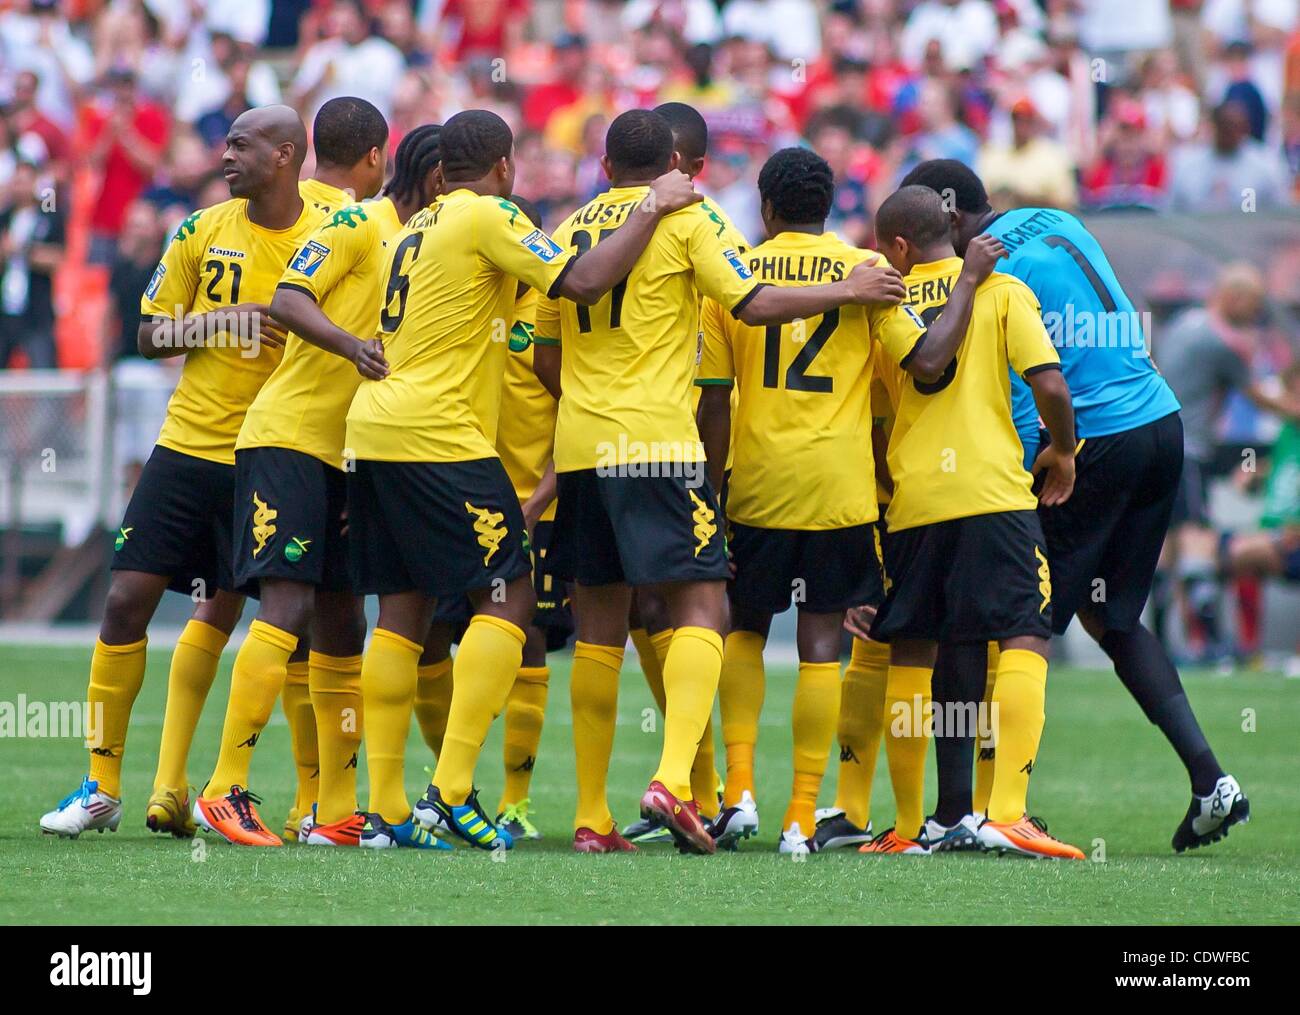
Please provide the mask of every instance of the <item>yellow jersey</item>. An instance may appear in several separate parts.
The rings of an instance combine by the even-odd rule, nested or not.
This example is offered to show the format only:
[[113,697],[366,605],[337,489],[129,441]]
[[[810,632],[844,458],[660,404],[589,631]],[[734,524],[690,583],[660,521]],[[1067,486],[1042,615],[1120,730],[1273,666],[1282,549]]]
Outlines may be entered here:
[[[901,395],[902,386],[908,379],[906,372],[895,362],[891,360],[881,344],[877,343],[874,348],[873,361],[873,374],[871,386],[871,405],[873,425],[881,428],[887,441],[892,431]],[[888,504],[892,495],[890,490],[877,481],[877,503],[883,507]],[[882,464],[887,469],[887,462],[877,462],[877,476],[879,478]]]
[[[1042,321],[1037,300],[1026,284],[1007,274],[994,273],[976,290],[970,324],[950,366],[939,380],[929,384],[908,375],[902,387],[887,458],[895,489],[886,517],[891,532],[958,518],[1005,511],[1036,509],[1030,474],[1023,468],[1023,450],[1011,416],[1009,367],[1022,375],[1060,364]],[[927,324],[941,314],[962,266],[961,258],[953,257],[916,266],[905,280],[907,308]],[[894,362],[903,364],[916,346],[915,336],[881,334],[883,348]]]
[[[533,367],[534,350],[533,337],[538,295],[535,290],[529,289],[518,299],[515,309],[515,321],[511,333],[496,438],[496,448],[521,504],[533,495],[552,458],[555,426],[558,404],[536,376]],[[553,520],[557,503],[553,501],[540,516],[541,520]]]
[[[192,213],[180,224],[141,299],[141,315],[179,320],[243,303],[269,304],[284,268],[321,218],[322,213],[304,195],[304,206],[298,220],[286,230],[269,230],[248,219],[246,199],[233,199]],[[247,407],[281,359],[282,350],[218,331],[205,344],[188,350],[157,443],[179,452],[212,461],[233,465],[235,444]]]
[[[334,324],[362,340],[373,337],[378,327],[381,274],[387,267],[387,242],[403,228],[391,199],[384,198],[343,207],[323,219],[284,271],[278,285],[307,294]],[[237,449],[268,446],[287,448],[308,454],[335,468],[345,468],[343,452],[346,414],[362,378],[352,363],[291,333],[285,347],[283,358],[250,405],[236,444]]]
[[[560,472],[638,463],[703,461],[692,401],[698,346],[700,294],[710,296],[733,314],[760,288],[738,250],[723,240],[724,225],[715,210],[698,203],[665,216],[628,276],[593,306],[584,307],[567,300],[546,299],[539,305],[536,331],[538,338],[560,340],[563,347],[560,398],[555,437],[555,468]],[[555,233],[556,241],[579,252],[588,249],[620,226],[648,193],[648,186],[611,188],[572,214]]]
[[356,202],[355,194],[348,190],[344,190],[315,179],[308,179],[299,182],[299,191],[305,203],[309,204],[322,216],[328,215],[345,206]]
[[[842,306],[811,319],[767,327],[746,325],[727,315],[714,301],[706,300],[703,315],[704,340],[698,385],[734,384],[738,394],[731,430],[734,459],[727,492],[727,519],[747,525],[775,529],[824,530],[875,522],[878,515],[871,436],[871,402],[873,335],[889,333],[899,342],[914,340],[923,330],[917,318],[894,306]],[[780,286],[805,286],[842,281],[858,263],[880,261],[878,253],[853,247],[832,233],[783,232],[750,251],[744,258],[757,281]]]
[[494,442],[518,281],[547,294],[556,286],[575,256],[532,225],[512,202],[460,188],[419,212],[391,239],[381,284],[379,330],[391,373],[381,381],[361,381],[347,415],[346,452],[357,459],[395,461],[463,461],[497,457]]

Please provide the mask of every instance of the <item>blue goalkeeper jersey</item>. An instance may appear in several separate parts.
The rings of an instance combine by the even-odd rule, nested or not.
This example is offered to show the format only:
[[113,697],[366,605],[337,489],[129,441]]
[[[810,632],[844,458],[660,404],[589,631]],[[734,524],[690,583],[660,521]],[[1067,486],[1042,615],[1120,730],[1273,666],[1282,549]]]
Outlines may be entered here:
[[[1119,283],[1099,243],[1075,217],[1063,211],[1044,208],[1022,208],[1001,214],[986,229],[998,237],[1011,253],[996,264],[996,270],[1016,276],[1028,285],[1039,301],[1044,323],[1061,359],[1062,369],[1072,395],[1078,437],[1098,437],[1130,430],[1159,419],[1181,408],[1176,398],[1151,359],[1137,311]],[[1012,389],[1012,413],[1023,442],[1033,439],[1038,429],[1038,414],[1027,383],[1015,376]]]

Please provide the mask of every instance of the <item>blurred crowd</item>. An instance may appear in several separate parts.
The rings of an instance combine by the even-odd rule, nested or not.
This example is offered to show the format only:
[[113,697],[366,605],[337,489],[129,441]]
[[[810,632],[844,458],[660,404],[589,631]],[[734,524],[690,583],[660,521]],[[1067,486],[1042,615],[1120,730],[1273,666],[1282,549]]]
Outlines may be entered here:
[[711,124],[711,157],[701,185],[724,205],[745,233],[760,234],[755,177],[768,152],[791,143],[807,143],[827,159],[838,177],[832,228],[860,245],[872,242],[872,211],[917,160],[956,157],[979,168],[1000,206],[1034,203],[1082,209],[1131,208],[1203,212],[1268,209],[1292,203],[1300,180],[1300,5],[1296,0],[0,0],[0,236],[4,327],[0,362],[54,363],[55,267],[72,258],[103,274],[113,324],[102,358],[129,353],[139,295],[171,225],[190,210],[228,197],[218,169],[225,133],[235,117],[252,106],[283,100],[300,109],[306,122],[330,96],[355,93],[375,103],[391,119],[393,144],[412,126],[470,107],[493,108],[516,129],[520,192],[534,199],[549,226],[603,187],[599,160],[606,124],[619,110],[674,99],[697,105]]

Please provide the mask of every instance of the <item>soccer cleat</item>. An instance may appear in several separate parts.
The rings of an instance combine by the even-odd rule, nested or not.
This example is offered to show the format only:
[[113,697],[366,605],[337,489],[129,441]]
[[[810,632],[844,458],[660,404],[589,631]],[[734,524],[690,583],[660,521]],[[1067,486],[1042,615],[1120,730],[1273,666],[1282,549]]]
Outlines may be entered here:
[[255,805],[261,803],[260,799],[242,787],[233,785],[229,794],[221,798],[210,798],[198,797],[193,806],[193,817],[199,826],[219,835],[232,844],[252,846],[278,847],[283,845],[281,839],[269,830],[258,814]]
[[451,851],[453,847],[437,837],[416,822],[413,817],[398,825],[390,825],[375,813],[358,812],[356,816],[361,819],[361,829],[359,843],[360,848],[375,849],[404,848],[440,851]]
[[437,787],[430,783],[423,798],[415,804],[413,817],[416,822],[431,832],[441,824],[462,840],[478,848],[488,850],[513,848],[513,839],[509,832],[496,826],[487,816],[477,799],[477,790],[471,792],[463,805],[452,805],[443,800]]
[[581,827],[574,833],[573,850],[579,853],[603,854],[624,852],[629,853],[638,852],[637,847],[620,834],[616,826],[610,832],[602,835],[587,827]]
[[691,800],[681,801],[668,791],[662,783],[656,780],[651,782],[641,800],[641,815],[645,818],[657,818],[670,832],[679,849],[686,853],[713,854],[716,849],[715,840],[700,818],[695,802]]
[[291,808],[285,820],[283,838],[287,842],[305,842],[314,820],[314,806],[304,813],[299,811],[296,806]]
[[977,852],[983,850],[978,833],[980,818],[973,814],[968,814],[951,826],[945,826],[928,817],[923,828],[923,836],[932,852]]
[[530,798],[525,798],[515,803],[508,804],[496,818],[496,824],[506,830],[514,841],[525,839],[534,841],[542,839],[542,833],[533,825],[529,819]]
[[187,791],[168,788],[156,789],[148,802],[146,813],[146,826],[155,833],[166,832],[177,838],[190,838],[195,834],[196,826],[191,815]]
[[978,838],[984,848],[999,852],[1038,858],[1084,860],[1084,853],[1076,847],[1055,838],[1048,833],[1046,824],[1039,818],[1026,815],[1015,822],[998,823],[985,818],[978,827]]
[[1228,836],[1228,828],[1235,824],[1248,822],[1250,817],[1249,803],[1236,780],[1230,775],[1224,775],[1217,782],[1211,795],[1204,797],[1194,795],[1186,815],[1173,836],[1172,846],[1177,853],[1213,843]]
[[932,853],[922,837],[914,840],[906,839],[898,835],[894,828],[889,828],[879,836],[859,848],[859,852],[866,854],[924,856],[928,856]]
[[314,845],[356,847],[360,845],[360,839],[365,823],[365,815],[359,812],[333,823],[321,824],[313,820],[306,833],[299,841],[305,844]]
[[121,819],[121,800],[98,791],[98,782],[86,776],[78,789],[61,800],[54,810],[43,815],[40,820],[40,827],[44,833],[75,839],[84,831],[116,831]]
[[626,839],[638,845],[648,845],[674,842],[671,832],[656,820],[639,818],[624,828],[621,834]]
[[873,841],[872,827],[869,820],[866,829],[857,827],[848,819],[844,810],[837,808],[823,808],[816,811],[816,825],[813,838],[814,851],[859,847]]
[[755,801],[750,791],[744,790],[739,804],[723,809],[712,823],[710,831],[718,847],[725,849],[734,849],[741,840],[746,839],[757,834],[759,829],[759,817]]
[[793,822],[789,828],[783,830],[778,845],[778,852],[783,855],[806,856],[816,850],[815,842],[803,834],[798,822]]

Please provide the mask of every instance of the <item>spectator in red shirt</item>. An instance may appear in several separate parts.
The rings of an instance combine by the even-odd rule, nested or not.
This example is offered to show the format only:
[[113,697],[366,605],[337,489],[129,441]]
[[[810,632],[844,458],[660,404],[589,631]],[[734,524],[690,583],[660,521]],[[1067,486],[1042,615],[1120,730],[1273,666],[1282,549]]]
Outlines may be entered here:
[[447,0],[442,10],[443,24],[452,23],[458,28],[454,52],[457,62],[463,61],[470,56],[503,57],[521,41],[531,5],[530,0]]
[[522,111],[524,124],[528,129],[543,131],[555,110],[574,104],[582,97],[581,83],[587,56],[586,42],[582,36],[565,32],[555,42],[551,79],[530,88],[524,100]]
[[95,264],[111,264],[127,208],[149,184],[167,143],[169,128],[167,112],[137,96],[135,76],[130,70],[116,69],[107,74],[109,93],[107,106],[94,106],[87,111],[86,122],[89,162],[103,172],[100,188],[91,213],[91,240],[88,261]]
[[1167,193],[1168,171],[1164,156],[1153,143],[1147,129],[1145,113],[1141,103],[1134,99],[1121,97],[1114,101],[1111,115],[1101,129],[1102,155],[1094,165],[1082,175],[1082,204],[1096,208],[1138,207],[1157,208],[1164,204]]
[[31,133],[39,136],[44,144],[49,161],[47,168],[62,181],[62,169],[69,152],[67,135],[57,124],[37,108],[36,98],[40,83],[37,73],[31,71],[22,71],[15,76],[10,112],[11,120],[15,132],[19,134]]

